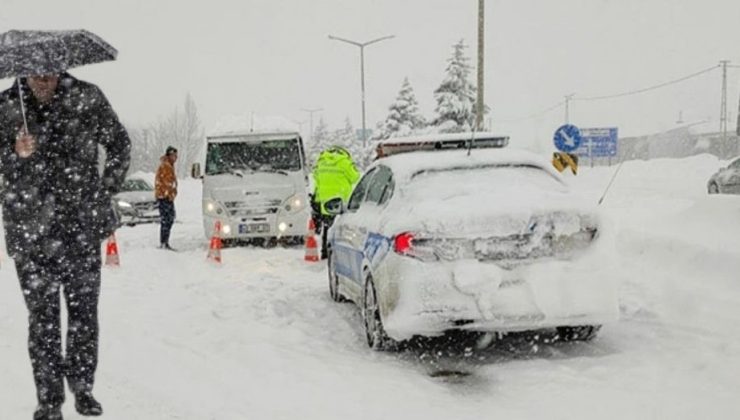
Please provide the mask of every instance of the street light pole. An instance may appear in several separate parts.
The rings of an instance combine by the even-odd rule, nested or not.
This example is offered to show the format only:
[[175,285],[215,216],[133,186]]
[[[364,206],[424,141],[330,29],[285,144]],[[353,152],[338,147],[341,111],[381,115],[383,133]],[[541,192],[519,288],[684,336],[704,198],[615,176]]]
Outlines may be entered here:
[[372,44],[396,37],[393,35],[386,36],[362,43],[330,35],[329,34],[329,39],[347,43],[356,46],[360,48],[361,74],[361,97],[362,105],[361,103],[362,115],[362,134],[363,148],[367,147],[366,120],[365,101],[366,97],[365,92],[365,83],[364,60],[364,48]]
[[310,129],[309,138],[309,143],[312,144],[313,138],[313,113],[323,111],[323,108],[314,108],[312,109],[302,109],[302,111],[310,113],[309,114],[309,131]]
[[365,87],[364,64],[364,45],[360,45],[360,50],[361,72],[361,87],[362,105],[361,109],[362,115],[362,133],[363,149],[365,149],[367,145],[366,124],[366,100]]

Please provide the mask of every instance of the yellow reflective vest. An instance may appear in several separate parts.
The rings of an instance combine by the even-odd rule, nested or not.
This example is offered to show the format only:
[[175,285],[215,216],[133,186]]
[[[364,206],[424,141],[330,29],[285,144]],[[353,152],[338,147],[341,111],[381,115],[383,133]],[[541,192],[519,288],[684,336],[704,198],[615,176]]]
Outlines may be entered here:
[[313,174],[315,183],[314,200],[320,204],[322,214],[328,214],[324,207],[324,203],[334,198],[340,197],[345,203],[348,201],[355,183],[359,180],[360,175],[349,154],[339,150],[331,149],[321,153],[314,167]]

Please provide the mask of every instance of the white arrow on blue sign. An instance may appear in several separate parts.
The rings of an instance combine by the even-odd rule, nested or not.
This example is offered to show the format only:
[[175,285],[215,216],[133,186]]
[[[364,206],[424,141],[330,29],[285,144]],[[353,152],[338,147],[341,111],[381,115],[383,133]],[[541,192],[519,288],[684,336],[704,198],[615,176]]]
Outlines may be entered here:
[[580,131],[576,125],[566,124],[556,129],[554,136],[554,144],[557,149],[563,152],[569,153],[574,151],[581,145],[582,139]]

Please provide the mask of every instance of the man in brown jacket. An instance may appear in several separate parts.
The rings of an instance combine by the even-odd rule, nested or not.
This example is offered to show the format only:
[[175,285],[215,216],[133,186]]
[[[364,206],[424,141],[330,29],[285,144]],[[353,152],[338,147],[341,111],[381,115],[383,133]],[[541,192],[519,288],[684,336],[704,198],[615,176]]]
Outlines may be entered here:
[[169,242],[170,232],[176,216],[174,203],[177,193],[177,180],[174,166],[178,156],[176,147],[168,146],[165,155],[161,157],[161,163],[156,173],[155,188],[155,192],[158,203],[161,221],[160,234],[160,248],[170,250],[174,250],[170,246]]

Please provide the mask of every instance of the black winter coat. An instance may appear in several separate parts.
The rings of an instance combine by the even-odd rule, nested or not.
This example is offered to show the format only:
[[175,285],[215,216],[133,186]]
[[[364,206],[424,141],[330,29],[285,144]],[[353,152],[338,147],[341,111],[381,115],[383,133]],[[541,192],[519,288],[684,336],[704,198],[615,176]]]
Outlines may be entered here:
[[[117,221],[110,197],[118,191],[124,179],[130,163],[130,138],[98,86],[75,79],[65,72],[60,77],[55,96],[49,104],[42,104],[37,101],[23,79],[21,79],[29,131],[37,139],[37,150],[27,159],[19,158],[15,152],[16,137],[23,125],[17,82],[9,89],[0,94],[0,167],[6,186],[3,196],[3,217],[7,250],[11,256],[28,253],[40,253],[51,257],[67,247],[78,245],[97,246],[115,229]],[[105,149],[105,161],[101,176],[98,145]]]

